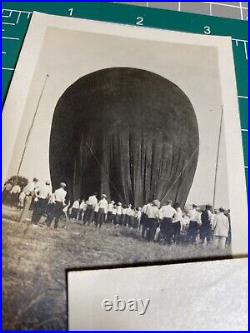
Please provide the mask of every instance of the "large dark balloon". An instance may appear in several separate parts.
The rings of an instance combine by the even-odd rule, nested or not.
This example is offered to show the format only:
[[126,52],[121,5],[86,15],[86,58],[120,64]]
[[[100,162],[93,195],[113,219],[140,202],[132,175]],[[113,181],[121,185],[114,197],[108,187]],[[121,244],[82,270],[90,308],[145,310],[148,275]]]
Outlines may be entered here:
[[105,193],[116,202],[131,203],[136,206],[140,206],[152,199],[159,199],[163,204],[168,198],[178,202],[183,205],[186,201],[193,179],[197,164],[199,148],[199,136],[196,116],[188,97],[174,84],[168,80],[154,73],[139,69],[131,68],[107,68],[84,76],[71,85],[60,98],[55,109],[52,125],[50,141],[50,169],[53,186],[56,187],[61,180],[66,181],[71,198],[86,198],[94,192]]

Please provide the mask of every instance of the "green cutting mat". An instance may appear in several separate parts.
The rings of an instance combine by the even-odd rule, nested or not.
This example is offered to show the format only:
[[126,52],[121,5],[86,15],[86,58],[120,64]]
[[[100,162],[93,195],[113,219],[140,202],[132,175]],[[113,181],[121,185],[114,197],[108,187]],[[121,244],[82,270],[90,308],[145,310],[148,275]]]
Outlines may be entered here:
[[185,13],[171,11],[109,3],[57,2],[38,2],[34,3],[30,2],[3,2],[2,7],[2,100],[4,102],[23,41],[33,11],[37,11],[64,16],[70,16],[112,22],[180,31],[212,35],[232,36],[236,73],[241,123],[246,175],[247,180],[248,162],[248,24],[244,21],[228,19]]

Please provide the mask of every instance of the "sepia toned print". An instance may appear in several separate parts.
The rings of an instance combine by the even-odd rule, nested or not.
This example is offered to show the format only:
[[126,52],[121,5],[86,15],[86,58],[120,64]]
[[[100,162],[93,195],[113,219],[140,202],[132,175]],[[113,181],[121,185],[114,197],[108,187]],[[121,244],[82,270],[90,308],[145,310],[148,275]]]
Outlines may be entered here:
[[[28,52],[32,38],[32,29],[36,30],[36,59],[30,72],[28,89],[17,112],[18,128],[13,134],[14,142],[7,142],[8,134],[6,129],[6,150],[11,151],[11,157],[6,158],[3,189],[4,281],[5,324],[7,328],[66,328],[64,269],[80,267],[179,261],[207,258],[229,257],[243,252],[245,235],[239,234],[246,226],[236,227],[235,217],[240,209],[244,223],[245,198],[239,209],[232,200],[231,166],[235,163],[241,167],[242,155],[233,163],[228,146],[229,101],[232,106],[223,86],[225,72],[220,68],[223,51],[231,52],[227,39],[222,38],[221,49],[217,38],[159,31],[120,27],[114,34],[112,25],[36,14],[33,18],[23,51]],[[4,120],[9,127],[9,106],[14,98],[10,91],[4,110]],[[235,84],[234,80],[227,88],[237,111]],[[19,309],[22,298],[26,309],[35,298],[32,315]],[[17,92],[21,83],[14,79],[11,89]],[[19,282],[24,281],[25,298],[18,288]],[[153,33],[148,39],[146,30]],[[14,290],[9,298],[10,286]],[[243,239],[243,246],[239,244],[239,239]],[[239,127],[233,120],[232,126]],[[234,79],[233,66],[231,72]]]

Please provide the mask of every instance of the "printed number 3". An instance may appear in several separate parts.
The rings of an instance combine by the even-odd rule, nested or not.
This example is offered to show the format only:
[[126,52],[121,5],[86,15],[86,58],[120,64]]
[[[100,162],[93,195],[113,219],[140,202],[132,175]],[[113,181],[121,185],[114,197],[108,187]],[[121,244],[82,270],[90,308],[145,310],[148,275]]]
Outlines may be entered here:
[[136,25],[138,25],[142,26],[143,24],[143,22],[144,18],[142,17],[137,17]]
[[204,26],[204,34],[208,34],[207,35],[211,34],[211,30],[210,26]]

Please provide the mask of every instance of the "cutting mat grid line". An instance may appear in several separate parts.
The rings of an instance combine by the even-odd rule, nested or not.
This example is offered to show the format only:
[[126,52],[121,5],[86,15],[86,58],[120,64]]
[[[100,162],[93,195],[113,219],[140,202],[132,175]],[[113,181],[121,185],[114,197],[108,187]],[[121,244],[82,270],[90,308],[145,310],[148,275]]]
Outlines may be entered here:
[[149,8],[170,9],[185,12],[189,12],[196,13],[213,16],[217,16],[237,19],[244,20],[248,20],[248,3],[246,2],[186,2],[113,2],[116,3],[121,3],[140,6],[144,6]]
[[[232,38],[238,93],[242,134],[244,157],[245,162],[246,178],[248,169],[248,88],[247,84],[248,54],[248,50],[247,29],[247,24],[242,13],[236,30],[233,29],[232,24],[236,25],[235,20],[225,20],[212,17],[213,13],[213,7],[216,6],[238,9],[243,13],[247,8],[247,3],[214,3],[208,2],[198,3],[208,5],[210,9],[210,16],[204,16],[180,13],[184,8],[184,3],[180,2],[174,3],[177,7],[179,14],[169,10],[161,11],[150,8],[154,5],[163,3],[142,2],[135,4],[145,5],[146,8],[132,5],[126,6],[122,3],[118,4],[112,3],[60,3],[60,8],[52,3],[12,3],[8,2],[2,10],[2,101],[4,102],[15,68],[16,64],[22,45],[31,17],[33,11],[38,11],[66,16],[94,19],[110,22],[115,22],[142,26],[157,27],[163,29],[177,30],[198,33],[203,33],[209,35],[228,35],[227,27],[230,26]],[[176,27],[171,23],[176,21],[173,15],[180,14],[184,23]],[[187,15],[198,26],[189,27],[184,19]],[[238,27],[240,22],[242,25],[242,29]],[[162,19],[164,13],[164,22]],[[161,21],[158,20],[161,15]]]

